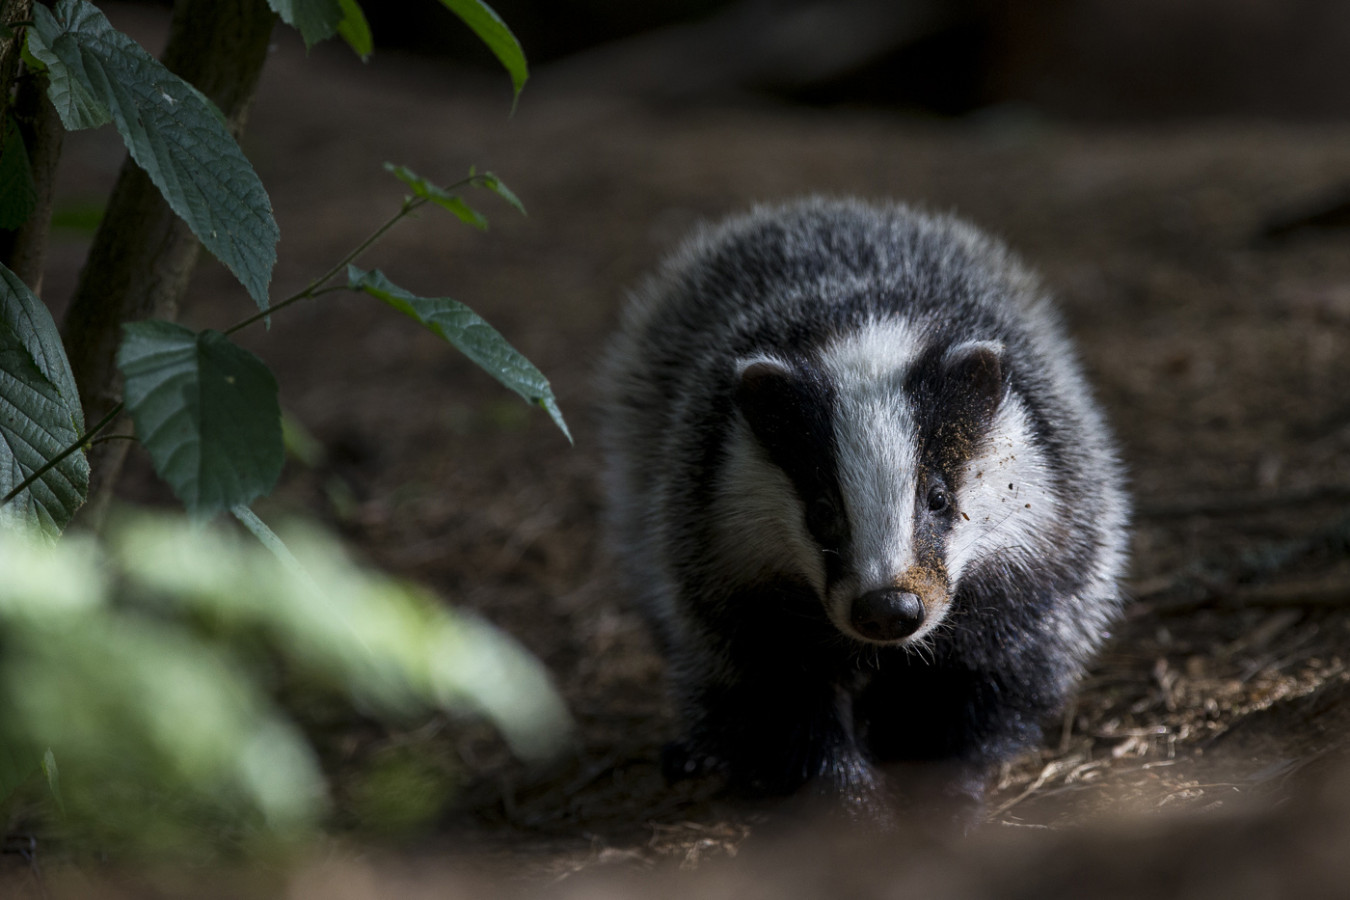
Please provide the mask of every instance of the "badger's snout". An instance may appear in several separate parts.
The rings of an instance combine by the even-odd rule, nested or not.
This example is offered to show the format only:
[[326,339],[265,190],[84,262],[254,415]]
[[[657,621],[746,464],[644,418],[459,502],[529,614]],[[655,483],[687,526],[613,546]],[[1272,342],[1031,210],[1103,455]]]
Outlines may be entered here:
[[923,623],[925,615],[924,605],[916,594],[897,588],[889,587],[868,592],[855,599],[851,607],[850,622],[854,629],[866,639],[881,642],[898,641],[911,635],[918,630]]

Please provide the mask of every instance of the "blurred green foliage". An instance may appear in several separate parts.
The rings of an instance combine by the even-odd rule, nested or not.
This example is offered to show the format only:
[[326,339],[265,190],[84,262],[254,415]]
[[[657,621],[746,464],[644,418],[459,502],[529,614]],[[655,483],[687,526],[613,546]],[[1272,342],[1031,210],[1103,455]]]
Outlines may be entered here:
[[[486,716],[516,753],[526,760],[545,758],[566,743],[570,718],[541,667],[510,639],[479,620],[450,610],[423,590],[355,565],[332,538],[301,525],[286,530],[286,550],[276,554],[236,528],[193,526],[180,516],[122,511],[103,546],[77,534],[55,542],[12,531],[0,532],[0,698],[0,790],[11,791],[28,776],[34,779],[48,747],[60,765],[63,831],[112,853],[190,854],[275,845],[304,838],[321,819],[329,799],[325,778],[303,733],[272,697],[276,670],[343,698],[368,714],[404,717],[442,710]],[[418,805],[399,811],[408,798],[426,799],[427,770],[386,765],[369,782],[362,803],[392,825],[421,813]]]

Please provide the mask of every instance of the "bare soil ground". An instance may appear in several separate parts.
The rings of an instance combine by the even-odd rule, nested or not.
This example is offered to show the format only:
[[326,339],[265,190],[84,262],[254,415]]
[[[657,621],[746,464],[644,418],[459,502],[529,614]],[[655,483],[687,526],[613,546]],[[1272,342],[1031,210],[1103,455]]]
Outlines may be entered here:
[[[452,852],[523,890],[609,871],[662,871],[734,855],[780,825],[773,812],[724,802],[708,784],[666,786],[658,772],[658,750],[673,734],[660,661],[621,592],[597,535],[599,500],[589,377],[625,291],[691,225],[753,204],[812,192],[901,199],[960,214],[1003,237],[1038,269],[1058,297],[1125,451],[1138,504],[1129,613],[1045,747],[999,773],[984,834],[969,851],[816,835],[738,870],[715,866],[726,896],[747,880],[801,896],[821,895],[823,871],[875,872],[847,884],[946,885],[944,896],[970,896],[998,886],[994,872],[1051,877],[1028,859],[1083,866],[1113,857],[1087,848],[1114,845],[1173,856],[1241,830],[1229,810],[1237,805],[1265,824],[1326,822],[1305,783],[1345,798],[1345,781],[1323,780],[1350,726],[1346,670],[1350,593],[1345,527],[1350,486],[1350,231],[1310,230],[1273,243],[1258,239],[1265,222],[1350,182],[1350,127],[1217,123],[1087,130],[1010,117],[947,125],[861,111],[814,111],[772,106],[648,109],[603,96],[551,94],[543,71],[509,119],[505,83],[379,55],[368,67],[322,48],[306,57],[287,34],[270,62],[245,143],[271,193],[283,234],[273,296],[284,296],[327,267],[397,207],[401,187],[380,169],[386,159],[449,182],[473,164],[496,171],[527,203],[528,220],[483,197],[494,227],[484,235],[433,213],[401,226],[369,258],[405,288],[463,299],[496,325],[552,379],[577,446],[431,336],[363,298],[334,295],[292,310],[245,339],[278,373],[284,403],[326,446],[326,464],[290,467],[267,515],[299,510],[330,522],[361,555],[499,623],[547,663],[580,723],[580,754],[546,773],[521,772],[483,728],[442,721],[400,734],[353,719],[326,720],[325,748],[344,798],[360,797],[360,770],[412,746],[437,748],[428,785],[455,779],[460,789],[413,842],[390,843],[431,869]],[[343,852],[291,884],[296,896],[364,896],[402,867]],[[220,266],[204,264],[183,318],[196,325],[224,325],[243,315],[248,300]],[[96,196],[121,158],[104,137],[73,142],[63,175],[70,200]],[[64,237],[55,248],[48,297],[68,294],[83,249],[80,238]],[[956,880],[922,880],[939,859],[959,871],[971,857],[985,862]],[[1177,838],[1174,810],[1215,824]],[[363,808],[351,799],[343,823],[362,842]],[[668,882],[650,875],[629,888],[663,896]],[[131,493],[154,496],[143,469],[128,476]]]

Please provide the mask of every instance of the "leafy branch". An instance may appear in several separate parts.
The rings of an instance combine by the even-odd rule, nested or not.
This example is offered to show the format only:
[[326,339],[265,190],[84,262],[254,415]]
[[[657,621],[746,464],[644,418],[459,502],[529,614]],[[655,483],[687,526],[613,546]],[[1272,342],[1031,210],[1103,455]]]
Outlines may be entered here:
[[[282,465],[275,384],[262,362],[215,333],[151,324],[174,317],[196,258],[198,241],[231,270],[259,308],[228,333],[270,316],[269,291],[279,234],[264,187],[232,135],[261,66],[274,13],[299,30],[308,45],[338,34],[363,56],[370,51],[370,32],[357,0],[250,0],[241,21],[218,19],[221,8],[204,0],[180,4],[163,64],[114,27],[90,0],[60,0],[31,8],[33,27],[26,30],[25,84],[41,84],[61,124],[69,130],[115,125],[136,165],[125,166],[66,315],[64,341],[24,281],[6,268],[0,290],[0,407],[0,525],[22,522],[58,535],[93,491],[97,518],[123,458],[121,447],[87,454],[98,432],[83,433],[82,407],[99,420],[118,409],[129,412],[160,473],[197,516],[246,502],[272,489]],[[380,288],[349,273],[347,288],[367,293],[412,316],[484,365],[497,379],[543,409],[567,432],[546,380],[497,333],[447,298],[425,298]],[[402,166],[389,169],[413,190],[398,212],[335,266],[281,305],[343,289],[331,283],[394,224],[425,203],[440,205],[476,229],[487,221],[456,193],[467,186],[491,190],[522,211],[519,201],[492,173],[475,174],[445,189],[431,184]],[[508,71],[517,97],[528,73],[520,46],[505,24],[482,0],[438,0],[483,39]],[[24,169],[0,184],[29,184],[32,180],[20,153],[5,151],[5,166]],[[234,404],[246,425],[242,436],[233,434],[217,404]],[[224,51],[215,31],[247,33],[246,45]],[[144,394],[118,388],[130,365]],[[175,72],[179,69],[212,86],[211,97]],[[445,316],[452,309],[463,321],[457,330]]]
[[[367,293],[420,322],[463,351],[505,385],[548,412],[567,437],[572,440],[546,378],[473,311],[448,298],[421,298],[401,290],[378,272],[364,273],[351,265],[397,224],[427,203],[442,207],[476,227],[486,227],[487,220],[459,196],[463,188],[489,189],[524,214],[520,201],[492,172],[476,173],[442,188],[404,167],[387,164],[386,168],[412,189],[400,208],[330,268],[299,291],[219,332],[197,332],[166,322],[129,323],[117,361],[127,379],[126,400],[115,405],[93,428],[72,441],[0,499],[0,507],[13,501],[75,451],[88,445],[127,408],[158,471],[193,514],[203,515],[247,503],[270,490],[280,472],[283,459],[275,386],[261,361],[224,338],[300,301],[344,289]],[[181,405],[180,400],[189,386],[214,401],[196,410]],[[226,405],[230,406],[229,427],[212,428]],[[350,276],[346,285],[330,284],[345,268]]]
[[[312,299],[324,293],[345,289],[346,285],[320,289],[339,274],[345,271],[347,266],[359,258],[398,223],[420,207],[431,201],[430,192],[422,194],[414,194],[405,198],[399,210],[391,216],[327,271],[312,281],[302,290],[270,306],[268,310],[258,312],[225,329],[224,334],[231,335],[256,322],[267,318],[269,313],[279,310],[305,299]],[[500,184],[492,174],[476,175],[471,171],[469,176],[445,187],[435,189],[448,197],[453,197],[455,191],[472,186],[488,187],[490,183]],[[386,169],[392,172],[411,172],[403,167],[386,164]]]

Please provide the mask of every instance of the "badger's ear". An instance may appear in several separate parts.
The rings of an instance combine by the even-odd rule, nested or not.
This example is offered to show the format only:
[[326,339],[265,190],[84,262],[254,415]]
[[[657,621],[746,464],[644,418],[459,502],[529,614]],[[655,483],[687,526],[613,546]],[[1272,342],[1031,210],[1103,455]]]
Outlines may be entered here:
[[996,341],[969,341],[951,346],[942,357],[944,390],[955,407],[963,407],[978,421],[989,422],[1002,399],[1004,392],[1003,369],[1004,345]]
[[793,372],[787,365],[777,360],[765,357],[750,358],[737,362],[737,401],[739,406],[743,400],[753,402],[758,395],[781,390],[784,385],[793,380]]

